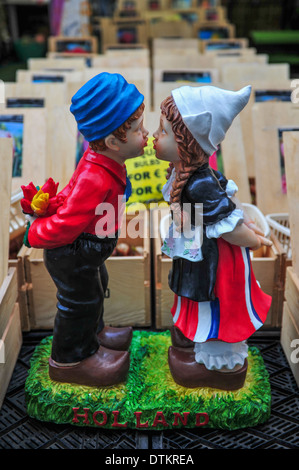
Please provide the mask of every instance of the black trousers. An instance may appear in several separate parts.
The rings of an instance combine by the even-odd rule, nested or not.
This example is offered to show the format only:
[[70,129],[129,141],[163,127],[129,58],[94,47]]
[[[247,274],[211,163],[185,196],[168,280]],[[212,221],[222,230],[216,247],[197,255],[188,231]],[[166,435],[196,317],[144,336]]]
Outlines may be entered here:
[[55,318],[51,356],[53,360],[63,363],[78,362],[94,354],[99,347],[98,333],[104,326],[103,316],[104,306],[104,296],[108,283],[108,274],[104,262],[112,253],[118,238],[110,238],[100,239],[95,236],[83,233],[74,243],[58,248],[44,250],[44,259],[45,265],[57,288],[57,313]]

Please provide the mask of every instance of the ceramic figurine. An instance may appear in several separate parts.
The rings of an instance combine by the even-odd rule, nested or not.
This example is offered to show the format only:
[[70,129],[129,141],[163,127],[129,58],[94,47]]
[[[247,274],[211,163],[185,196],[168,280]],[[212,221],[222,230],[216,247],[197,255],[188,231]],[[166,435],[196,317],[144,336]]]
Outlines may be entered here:
[[[105,261],[112,253],[116,245],[121,222],[118,207],[119,199],[123,199],[123,204],[128,199],[131,189],[126,172],[125,161],[143,154],[147,141],[148,132],[143,126],[144,97],[133,84],[129,84],[120,74],[101,73],[90,80],[73,96],[70,109],[76,119],[79,131],[89,143],[89,147],[83,155],[68,185],[54,197],[57,206],[52,214],[32,218],[28,234],[28,242],[30,246],[44,249],[44,258],[45,264],[57,288],[57,313],[55,319],[51,357],[49,361],[49,375],[54,381],[94,386],[110,386],[126,380],[130,362],[128,349],[132,338],[132,327],[114,328],[104,326],[103,313],[104,294],[107,288],[108,278]],[[112,209],[109,216],[106,211],[107,207]]]
[[[168,355],[169,366],[175,382],[186,387],[213,387],[225,390],[234,390],[242,387],[246,378],[248,349],[246,340],[264,323],[272,299],[260,289],[252,270],[249,250],[272,244],[248,218],[235,194],[238,188],[234,182],[209,166],[209,158],[215,151],[235,118],[248,102],[251,91],[250,85],[235,93],[212,86],[195,87],[184,86],[174,90],[161,104],[160,126],[154,134],[154,146],[157,158],[171,162],[169,177],[163,189],[164,200],[169,201],[173,220],[161,251],[172,258],[172,268],[169,274],[169,287],[175,293],[172,311],[174,325],[171,330],[172,340]],[[184,227],[190,227],[186,233]]]

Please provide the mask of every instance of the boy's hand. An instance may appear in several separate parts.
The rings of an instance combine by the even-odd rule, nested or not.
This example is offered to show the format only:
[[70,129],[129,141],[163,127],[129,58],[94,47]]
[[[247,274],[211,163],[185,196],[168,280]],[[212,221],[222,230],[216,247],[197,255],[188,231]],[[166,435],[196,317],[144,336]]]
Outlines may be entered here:
[[168,180],[170,178],[172,170],[174,166],[172,162],[171,163],[170,161],[169,166],[167,169],[166,179]]
[[38,218],[37,216],[33,216],[29,214],[26,214],[25,217],[26,220],[31,224]]

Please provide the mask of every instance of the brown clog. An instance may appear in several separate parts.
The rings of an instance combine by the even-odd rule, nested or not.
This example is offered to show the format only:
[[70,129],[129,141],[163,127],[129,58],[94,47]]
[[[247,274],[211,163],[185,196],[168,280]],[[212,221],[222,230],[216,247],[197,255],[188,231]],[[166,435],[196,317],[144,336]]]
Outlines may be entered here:
[[49,375],[51,379],[58,382],[71,383],[81,385],[101,387],[117,385],[118,384],[125,381],[130,367],[130,354],[126,351],[114,351],[101,346],[100,346],[97,352],[91,356],[72,366],[58,366],[50,357],[49,362]]
[[176,347],[183,348],[187,348],[194,347],[194,342],[185,336],[183,334],[177,327],[173,326],[170,329],[171,335],[172,345]]
[[196,362],[194,352],[190,350],[183,350],[170,346],[168,352],[168,362],[171,373],[175,382],[180,385],[188,388],[209,387],[224,390],[231,391],[239,389],[243,387],[245,381],[247,370],[247,358],[245,361],[243,366],[238,370],[233,372],[222,372],[215,370],[209,370],[202,364]]
[[98,338],[100,342],[100,344],[106,348],[114,350],[124,351],[128,350],[132,340],[132,334],[133,332],[132,327],[126,327],[118,328],[107,326],[105,326],[102,331],[98,334]]

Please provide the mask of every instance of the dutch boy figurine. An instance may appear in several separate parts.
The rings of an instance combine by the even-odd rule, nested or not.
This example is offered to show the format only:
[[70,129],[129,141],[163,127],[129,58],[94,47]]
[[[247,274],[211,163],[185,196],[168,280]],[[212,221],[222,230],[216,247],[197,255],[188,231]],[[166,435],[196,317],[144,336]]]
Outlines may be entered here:
[[57,288],[57,313],[55,319],[51,356],[49,360],[49,376],[55,381],[91,386],[112,386],[125,380],[129,369],[130,361],[128,349],[132,338],[132,327],[114,328],[104,326],[103,313],[104,293],[107,287],[108,277],[104,262],[112,253],[117,242],[121,221],[121,212],[118,207],[119,199],[128,199],[130,192],[130,184],[126,173],[125,160],[143,155],[147,140],[148,131],[143,126],[144,97],[133,84],[127,83],[123,76],[117,74],[101,73],[90,80],[78,90],[72,99],[71,110],[77,122],[79,130],[90,145],[82,157],[68,185],[53,198],[55,208],[54,213],[32,218],[28,234],[28,241],[30,246],[44,249],[44,258],[45,264]]

